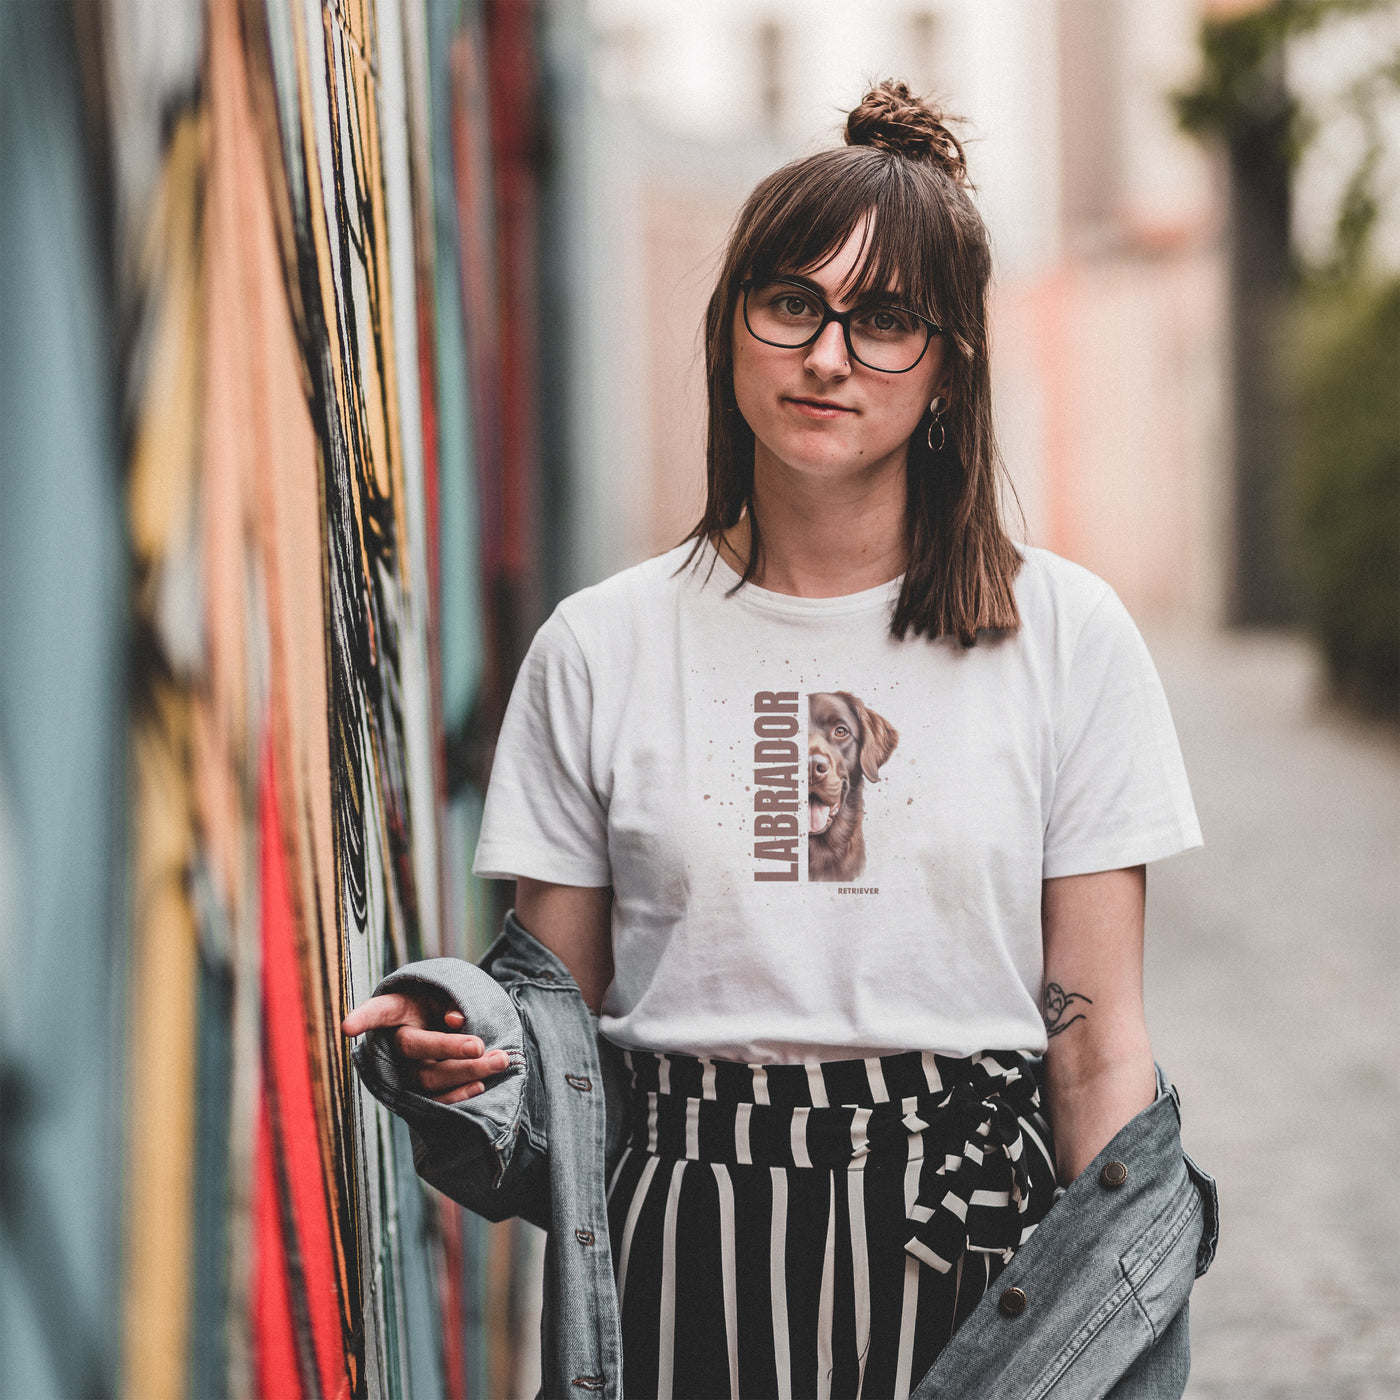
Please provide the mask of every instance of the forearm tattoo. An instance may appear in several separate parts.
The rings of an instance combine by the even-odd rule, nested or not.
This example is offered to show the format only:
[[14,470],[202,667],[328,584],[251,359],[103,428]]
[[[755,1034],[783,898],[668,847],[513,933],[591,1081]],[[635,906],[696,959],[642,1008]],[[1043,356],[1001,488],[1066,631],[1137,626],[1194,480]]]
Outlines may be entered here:
[[1043,1014],[1048,1037],[1054,1038],[1076,1022],[1086,1019],[1083,1012],[1075,1009],[1075,1004],[1092,1005],[1092,999],[1079,993],[1065,991],[1059,983],[1051,982],[1046,985],[1043,994],[1044,1009]]

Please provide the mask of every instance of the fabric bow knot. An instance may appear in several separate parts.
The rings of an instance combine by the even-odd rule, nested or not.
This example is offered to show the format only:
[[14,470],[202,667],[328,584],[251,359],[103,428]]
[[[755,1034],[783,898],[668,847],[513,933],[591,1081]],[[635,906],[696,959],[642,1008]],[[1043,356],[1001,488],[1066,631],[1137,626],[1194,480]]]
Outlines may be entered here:
[[937,1126],[939,1134],[927,1133],[915,1203],[908,1215],[905,1251],[941,1273],[950,1270],[965,1250],[999,1255],[1006,1260],[1037,1222],[1029,1218],[1030,1180],[1020,1114],[1036,1111],[1040,1099],[1033,1081],[1018,1069],[1003,1070],[993,1064],[984,1080],[959,1084],[928,1106],[919,1103],[904,1121],[911,1133]]

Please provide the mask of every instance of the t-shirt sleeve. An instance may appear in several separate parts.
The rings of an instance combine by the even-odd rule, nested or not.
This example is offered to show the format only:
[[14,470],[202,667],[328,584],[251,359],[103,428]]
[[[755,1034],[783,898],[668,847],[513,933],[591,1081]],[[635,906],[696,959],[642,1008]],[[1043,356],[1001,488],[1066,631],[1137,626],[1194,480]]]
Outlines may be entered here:
[[1165,857],[1201,844],[1201,836],[1177,737],[1160,680],[1140,634],[1116,594],[1109,590],[1090,614],[1079,634],[1061,693],[1055,727],[1056,773],[1044,844],[1043,876],[1048,878],[1128,867]]
[[536,635],[518,674],[498,738],[473,868],[479,877],[505,879],[523,876],[553,883],[597,887],[611,884],[606,809],[593,778],[591,760],[593,691],[585,656],[565,618],[557,610]]

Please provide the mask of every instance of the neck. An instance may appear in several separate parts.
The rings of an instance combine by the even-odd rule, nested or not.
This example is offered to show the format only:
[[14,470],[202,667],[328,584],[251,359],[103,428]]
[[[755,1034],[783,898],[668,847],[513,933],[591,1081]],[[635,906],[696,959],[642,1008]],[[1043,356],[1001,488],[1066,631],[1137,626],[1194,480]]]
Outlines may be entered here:
[[[762,560],[753,582],[771,591],[804,597],[835,597],[874,588],[897,577],[907,566],[905,460],[883,464],[870,472],[836,480],[814,479],[774,461],[765,461],[761,446],[755,464],[753,511],[762,535]],[[750,556],[750,518],[746,516],[720,540],[721,551],[731,565],[742,572]]]

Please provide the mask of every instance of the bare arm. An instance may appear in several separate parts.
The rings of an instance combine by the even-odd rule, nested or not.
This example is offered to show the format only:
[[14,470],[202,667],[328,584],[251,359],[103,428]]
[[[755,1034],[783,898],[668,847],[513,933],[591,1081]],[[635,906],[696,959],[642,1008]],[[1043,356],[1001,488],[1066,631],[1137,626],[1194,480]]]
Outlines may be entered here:
[[1058,1173],[1067,1186],[1129,1120],[1154,1100],[1155,1077],[1146,1028],[1142,986],[1145,867],[1138,867],[1045,880],[1043,885],[1042,916],[1045,970],[1042,1009],[1049,1037],[1045,1066],[1049,1117],[1055,1137]]
[[611,932],[612,887],[584,887],[553,884],[521,877],[516,886],[516,913],[522,925],[564,963],[574,977],[589,1008],[597,1013],[613,975]]

